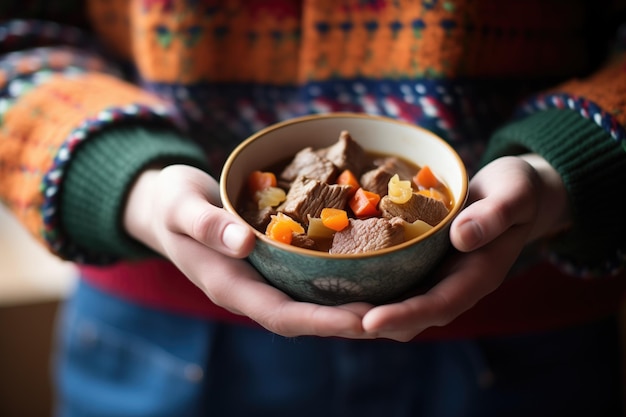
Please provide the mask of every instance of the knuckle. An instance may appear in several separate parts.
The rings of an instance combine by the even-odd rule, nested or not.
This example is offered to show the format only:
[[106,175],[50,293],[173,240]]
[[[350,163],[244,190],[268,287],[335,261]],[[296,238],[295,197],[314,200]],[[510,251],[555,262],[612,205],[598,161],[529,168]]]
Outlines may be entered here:
[[212,236],[215,232],[217,222],[215,218],[215,214],[210,210],[204,210],[195,217],[195,218],[191,220],[191,235],[197,240],[204,241],[210,236]]
[[409,342],[415,338],[413,337],[415,337],[413,333],[404,333],[402,334],[393,336],[393,339],[399,342],[405,343]]
[[437,309],[438,313],[434,317],[432,325],[434,326],[441,327],[445,326],[451,323],[458,315],[458,306],[451,302],[445,295],[438,293],[433,295],[437,297]]
[[443,327],[451,323],[456,317],[456,315],[448,311],[444,314],[440,316],[434,321],[433,325],[439,327]]
[[284,321],[279,319],[279,315],[275,314],[265,314],[257,317],[257,322],[270,331],[279,335],[286,337],[293,337],[296,335],[285,325]]

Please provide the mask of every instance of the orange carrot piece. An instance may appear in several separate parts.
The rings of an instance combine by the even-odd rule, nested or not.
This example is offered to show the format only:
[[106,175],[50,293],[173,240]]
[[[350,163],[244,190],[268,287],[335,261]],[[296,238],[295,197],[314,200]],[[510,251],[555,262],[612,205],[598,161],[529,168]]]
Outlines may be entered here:
[[336,183],[340,185],[348,185],[352,187],[349,193],[350,198],[357,191],[360,186],[359,182],[353,172],[346,168],[337,178]]
[[349,225],[349,221],[347,213],[345,210],[334,208],[323,208],[320,215],[323,225],[332,230],[337,231],[341,231]]
[[271,172],[265,172],[257,170],[251,172],[248,178],[248,188],[251,194],[254,195],[258,192],[270,187],[276,187],[277,181],[275,174]]
[[349,205],[356,217],[361,218],[376,216],[380,215],[380,212],[377,207],[381,197],[378,194],[359,188],[354,195],[349,201]]
[[435,188],[439,186],[439,181],[434,174],[428,165],[424,165],[418,172],[413,179],[418,187],[426,189]]
[[266,229],[265,234],[272,239],[287,244],[291,244],[293,235],[293,233],[304,233],[304,228],[294,220],[282,213],[278,213],[278,215],[271,216],[271,220]]
[[276,222],[268,226],[266,233],[271,239],[287,244],[291,244],[293,236],[293,232],[290,226],[284,222]]

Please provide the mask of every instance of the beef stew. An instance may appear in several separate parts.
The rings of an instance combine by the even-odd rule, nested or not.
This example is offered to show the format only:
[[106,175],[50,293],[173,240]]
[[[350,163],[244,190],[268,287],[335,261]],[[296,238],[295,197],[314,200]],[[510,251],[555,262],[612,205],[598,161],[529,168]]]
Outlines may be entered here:
[[238,203],[238,211],[253,227],[275,240],[303,248],[328,252],[332,254],[353,254],[369,252],[393,246],[414,238],[428,231],[446,217],[453,204],[451,191],[430,170],[429,166],[419,167],[399,156],[374,154],[361,147],[348,131],[342,131],[336,144],[320,149],[308,147],[300,151],[289,160],[261,171],[251,172],[247,186]]

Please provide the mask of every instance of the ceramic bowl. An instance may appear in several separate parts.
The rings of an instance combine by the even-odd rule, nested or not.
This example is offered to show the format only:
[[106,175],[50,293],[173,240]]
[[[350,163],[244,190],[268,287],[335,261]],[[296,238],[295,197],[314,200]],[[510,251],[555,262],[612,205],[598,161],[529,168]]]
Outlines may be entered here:
[[288,159],[307,146],[319,148],[328,146],[336,142],[342,130],[347,130],[358,143],[368,151],[400,156],[420,166],[428,165],[449,188],[455,203],[446,218],[426,233],[414,239],[389,248],[363,254],[339,255],[299,248],[272,240],[255,229],[257,241],[249,260],[271,284],[298,300],[330,305],[359,301],[381,304],[400,297],[423,283],[449,249],[449,225],[465,204],[468,190],[468,176],[461,158],[444,140],[418,126],[384,117],[349,113],[332,113],[296,118],[267,127],[242,142],[230,155],[223,168],[220,181],[220,191],[224,208],[242,218],[236,210],[237,203],[249,173],[254,170],[266,170],[273,164]]

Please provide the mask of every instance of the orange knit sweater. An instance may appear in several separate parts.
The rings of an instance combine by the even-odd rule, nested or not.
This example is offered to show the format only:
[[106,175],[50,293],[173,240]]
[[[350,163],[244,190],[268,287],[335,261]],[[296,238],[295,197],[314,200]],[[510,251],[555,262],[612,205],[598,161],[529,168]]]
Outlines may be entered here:
[[[184,144],[153,145],[152,159],[172,155],[200,166],[208,162],[216,173],[229,150],[247,135],[272,122],[307,113],[347,110],[383,114],[420,124],[452,142],[473,172],[478,167],[487,147],[492,146],[490,157],[517,149],[507,137],[504,145],[491,145],[486,140],[513,115],[515,106],[525,97],[516,118],[531,123],[533,115],[548,109],[571,110],[603,131],[614,166],[605,174],[585,173],[617,191],[623,188],[626,110],[626,63],[621,53],[606,61],[614,19],[623,11],[613,2],[599,2],[591,10],[584,1],[414,0],[314,0],[217,1],[209,0],[54,0],[44,9],[29,1],[9,1],[0,8],[0,128],[0,199],[35,236],[54,253],[83,265],[85,274],[113,292],[160,306],[203,315],[203,307],[185,309],[185,300],[171,294],[176,277],[163,286],[149,289],[150,278],[131,289],[122,277],[152,270],[130,262],[100,267],[146,254],[131,243],[122,230],[114,230],[125,190],[108,193],[92,187],[108,186],[96,180],[107,163],[85,164],[86,146],[121,125],[165,126],[181,137]],[[492,307],[509,305],[501,317],[483,328],[493,331],[509,324],[528,330],[547,326],[577,322],[615,312],[625,286],[623,277],[567,284],[560,273],[544,264],[533,277],[552,277],[535,316],[528,306],[507,302],[521,292],[530,295],[538,280],[518,279],[476,309],[460,321],[465,328],[487,318]],[[100,194],[116,202],[103,210],[108,220],[74,221],[75,206],[63,204],[63,195],[77,196],[77,206],[95,206]],[[611,260],[589,268],[615,272],[623,266],[623,237],[603,248]],[[90,189],[67,185],[66,174],[71,166],[91,165]],[[125,152],[110,152],[122,162],[141,158],[146,141],[124,142]],[[534,150],[561,155],[554,146],[572,151],[572,145],[524,144]],[[605,217],[623,235],[625,223],[616,207]],[[581,159],[572,167],[559,159],[561,169],[583,172],[587,162]],[[586,276],[587,268],[574,260],[573,272]],[[100,235],[106,246],[76,236]],[[563,292],[565,310],[550,303]],[[141,167],[141,163],[125,174],[126,185]],[[577,191],[581,177],[567,174]],[[577,240],[578,253],[584,249],[584,237]],[[600,198],[613,208],[611,195]],[[128,253],[110,249],[122,246]],[[532,314],[532,325],[523,323]]]

